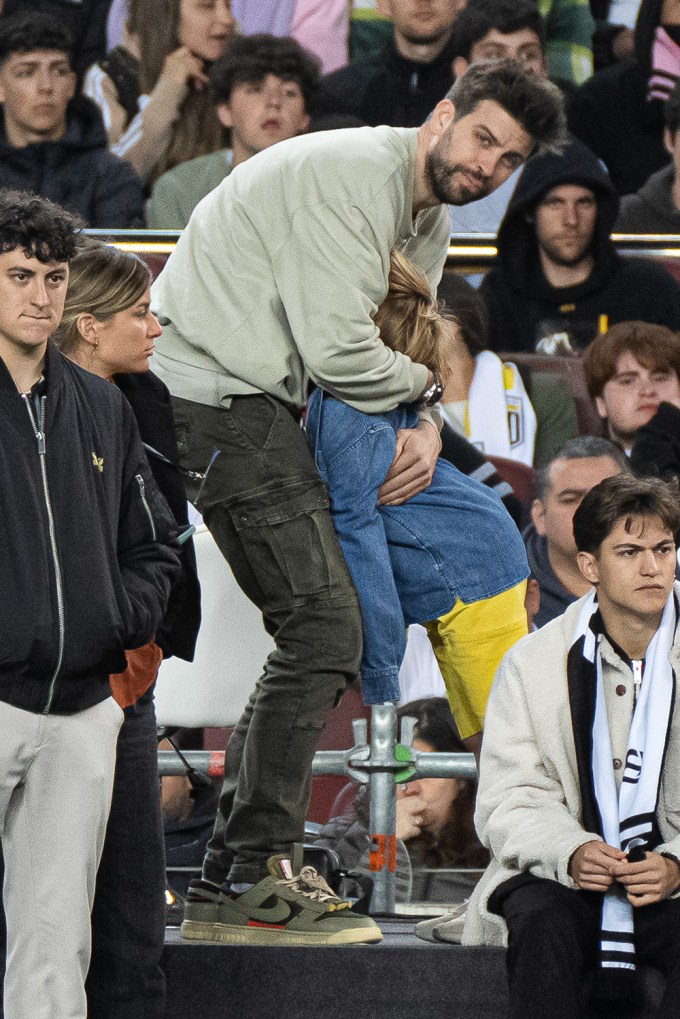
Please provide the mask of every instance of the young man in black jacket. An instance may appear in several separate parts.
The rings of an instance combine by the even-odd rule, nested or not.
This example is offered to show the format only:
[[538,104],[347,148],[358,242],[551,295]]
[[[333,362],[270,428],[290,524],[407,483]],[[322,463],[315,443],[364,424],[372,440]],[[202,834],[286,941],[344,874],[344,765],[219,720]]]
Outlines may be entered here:
[[88,226],[100,228],[123,228],[139,225],[143,218],[142,185],[130,165],[108,152],[105,129],[97,106],[86,97],[76,94],[76,76],[71,67],[72,40],[66,28],[51,15],[36,12],[0,17],[0,186],[30,191],[55,201],[81,216]]
[[3,190],[0,194],[0,476],[0,526],[4,538],[0,550],[0,822],[6,871],[4,900],[9,938],[4,993],[4,1019],[53,1019],[58,1016],[86,1019],[84,984],[90,953],[90,917],[96,870],[103,843],[113,781],[116,741],[123,713],[110,696],[109,675],[125,668],[125,650],[143,645],[157,632],[179,564],[174,549],[174,521],[152,478],[130,407],[116,387],[67,361],[48,341],[61,317],[68,278],[68,262],[75,250],[77,221],[62,209],[39,197]]

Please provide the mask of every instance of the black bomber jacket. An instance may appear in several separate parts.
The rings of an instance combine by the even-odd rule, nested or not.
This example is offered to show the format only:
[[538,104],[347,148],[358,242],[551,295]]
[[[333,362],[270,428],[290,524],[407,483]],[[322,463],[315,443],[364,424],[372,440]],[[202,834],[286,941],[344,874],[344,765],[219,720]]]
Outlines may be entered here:
[[109,676],[126,668],[125,651],[147,643],[161,622],[178,565],[175,522],[151,475],[131,409],[116,387],[74,365],[48,344],[44,382],[35,393],[20,395],[4,363],[0,359],[0,700],[35,713],[71,713],[92,706],[110,695]]

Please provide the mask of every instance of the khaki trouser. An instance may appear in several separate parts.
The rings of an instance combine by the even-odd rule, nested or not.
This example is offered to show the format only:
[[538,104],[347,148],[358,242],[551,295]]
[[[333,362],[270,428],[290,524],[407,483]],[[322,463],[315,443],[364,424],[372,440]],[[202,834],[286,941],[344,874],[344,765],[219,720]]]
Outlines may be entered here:
[[84,986],[90,958],[90,918],[98,863],[101,855],[112,792],[116,743],[124,713],[111,698],[74,715],[47,715],[27,712],[0,701],[0,830],[5,861],[4,903],[7,923],[7,964],[4,988],[4,1019],[85,1019],[87,1013]]

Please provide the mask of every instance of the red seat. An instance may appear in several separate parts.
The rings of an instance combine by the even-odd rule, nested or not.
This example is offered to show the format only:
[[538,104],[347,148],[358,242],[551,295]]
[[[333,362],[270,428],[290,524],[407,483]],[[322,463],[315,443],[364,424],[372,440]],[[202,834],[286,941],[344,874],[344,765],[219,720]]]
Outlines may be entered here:
[[534,469],[519,461],[507,458],[495,456],[488,456],[487,459],[492,463],[501,479],[511,485],[516,496],[528,511],[535,495]]

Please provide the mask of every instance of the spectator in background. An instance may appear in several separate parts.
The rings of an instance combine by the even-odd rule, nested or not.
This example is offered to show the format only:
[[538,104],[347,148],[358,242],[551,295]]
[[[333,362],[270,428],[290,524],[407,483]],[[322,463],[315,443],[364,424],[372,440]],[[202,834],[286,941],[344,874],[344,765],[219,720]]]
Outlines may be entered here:
[[[347,0],[258,0],[257,4],[251,0],[232,0],[233,13],[244,35],[270,33],[279,36],[290,36],[321,59],[323,73],[329,73],[347,64],[349,10]],[[107,25],[107,48],[111,49],[123,43],[124,24],[129,6],[129,0],[112,0]]]
[[74,41],[72,60],[72,67],[79,79],[91,64],[103,58],[106,52],[105,27],[110,0],[66,0],[4,0],[4,4],[0,5],[3,15],[33,11],[41,11],[58,18],[61,23],[70,33]]
[[20,189],[47,197],[76,213],[91,227],[121,228],[139,225],[142,220],[142,185],[128,164],[109,153],[99,111],[89,99],[76,94],[76,78],[70,63],[72,40],[67,30],[52,15],[30,12],[0,18],[0,187]]
[[487,349],[487,324],[484,303],[477,291],[461,277],[452,277],[446,281],[447,303],[457,320],[448,327],[449,341],[447,345],[447,378],[440,406],[445,422],[455,431],[466,438],[484,454],[514,459],[532,465],[536,430],[536,415],[519,373],[514,365],[504,365],[498,356]]
[[449,44],[453,24],[460,7],[460,0],[432,0],[426,7],[416,0],[378,0],[378,9],[393,20],[393,36],[379,56],[370,55],[325,78],[322,96],[322,112],[351,114],[371,126],[386,124],[391,126],[414,127],[422,124],[453,83],[452,57]]
[[224,129],[216,117],[210,93],[208,75],[209,65],[223,55],[236,32],[236,22],[231,12],[231,0],[213,0],[209,5],[199,0],[131,0],[124,43],[110,52],[103,61],[91,67],[84,78],[84,90],[98,105],[102,113],[111,150],[130,163],[145,183],[181,162],[219,149],[224,143]]
[[656,415],[662,403],[680,400],[680,336],[665,327],[632,321],[619,323],[597,338],[586,352],[584,360],[585,379],[589,394],[606,426],[609,438],[630,454],[638,431]]
[[517,460],[528,465],[545,461],[570,438],[579,434],[574,398],[561,378],[548,372],[531,372],[528,367],[523,371],[510,361],[504,362],[488,349],[488,322],[483,297],[464,278],[451,273],[444,277],[437,291],[455,315],[458,328],[451,331],[449,366],[450,372],[441,403],[444,419],[455,431],[464,436],[486,456],[498,456]]
[[[469,896],[479,876],[476,872],[488,864],[488,853],[479,842],[474,830],[473,815],[477,782],[472,779],[440,778],[414,778],[398,787],[396,810],[396,896],[399,903],[424,901],[458,903]],[[369,874],[370,843],[367,786],[359,787],[350,807],[346,813],[331,818],[312,839],[314,844],[328,847],[338,853],[342,869]],[[404,704],[398,710],[398,719],[408,716],[416,719],[412,746],[417,753],[466,753],[466,748],[461,739],[447,700],[443,697],[427,697]]]
[[619,63],[599,71],[580,88],[572,101],[569,113],[569,126],[574,135],[582,140],[605,163],[618,194],[625,195],[637,191],[652,174],[667,163],[668,155],[664,145],[664,105],[680,73],[680,6],[673,0],[643,0],[635,29],[635,59]]
[[[594,22],[587,3],[582,0],[540,0],[538,6],[547,28],[547,46],[551,72],[576,84],[583,83],[592,73],[592,61],[591,42],[594,26]],[[350,56],[352,61],[364,56],[377,58],[384,42],[389,36],[391,23],[379,15],[380,0],[353,0],[350,24]],[[458,0],[457,13],[466,8],[466,0]],[[485,5],[476,0],[470,5],[477,8]]]
[[210,75],[217,118],[224,127],[230,129],[230,147],[182,163],[162,175],[154,184],[147,212],[147,225],[153,229],[181,229],[185,227],[195,206],[240,163],[273,144],[306,131],[318,93],[320,78],[318,60],[292,39],[260,34],[236,37],[223,57],[212,66]]
[[570,440],[551,460],[536,470],[536,496],[531,510],[532,522],[523,534],[530,568],[540,587],[540,608],[534,619],[536,626],[541,627],[562,613],[569,605],[588,591],[590,586],[579,571],[572,524],[574,514],[587,492],[604,479],[628,469],[627,459],[621,450],[606,439],[592,436],[583,436]]
[[664,107],[664,145],[671,158],[671,163],[652,174],[637,193],[625,196],[622,200],[615,226],[616,232],[631,233],[680,233],[680,83],[677,83]]
[[659,476],[666,478],[680,478],[680,396],[669,396],[663,400],[654,416],[636,432],[630,456],[630,462],[633,469],[637,474]]
[[571,141],[561,154],[532,159],[526,166],[498,234],[498,260],[481,285],[489,316],[491,348],[503,351],[539,350],[546,353],[583,349],[607,324],[634,319],[663,324],[671,328],[680,328],[680,287],[662,267],[640,259],[620,257],[609,236],[618,210],[618,198],[610,180],[596,157],[579,141]]
[[548,77],[548,65],[545,48],[545,25],[534,0],[490,0],[483,5],[468,5],[457,18],[452,29],[451,42],[454,74],[457,79],[464,74],[472,62],[508,59],[516,59],[534,73],[544,77]]

